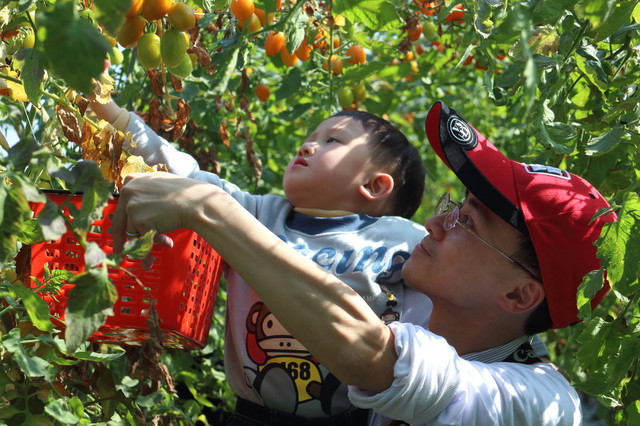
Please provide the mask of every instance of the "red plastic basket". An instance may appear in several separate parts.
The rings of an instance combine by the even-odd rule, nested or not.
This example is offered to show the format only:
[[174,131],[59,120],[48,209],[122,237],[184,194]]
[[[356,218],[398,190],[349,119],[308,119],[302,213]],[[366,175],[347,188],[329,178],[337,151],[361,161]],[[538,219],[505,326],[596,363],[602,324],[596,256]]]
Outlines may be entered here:
[[[222,268],[222,259],[203,239],[192,231],[182,229],[169,234],[175,243],[172,249],[155,244],[151,252],[155,258],[152,270],[142,270],[140,260],[125,259],[120,266],[132,273],[145,285],[143,289],[134,278],[119,269],[109,268],[108,273],[117,289],[118,298],[113,308],[114,316],[108,316],[105,324],[91,336],[90,341],[123,345],[141,345],[149,336],[149,328],[145,319],[152,302],[158,315],[163,342],[166,347],[188,349],[202,348],[206,343],[211,322]],[[68,231],[58,240],[36,244],[31,247],[31,275],[43,280],[45,264],[50,270],[64,269],[77,273],[84,272],[84,252],[72,232]],[[87,234],[87,240],[96,242],[107,254],[112,252],[111,222],[118,200],[117,196],[104,207],[101,218],[93,222]],[[73,284],[64,284],[59,295],[45,297],[53,317],[63,321],[69,292],[73,288]],[[83,195],[47,191],[47,196],[59,205],[68,199],[80,209]],[[45,203],[33,203],[31,207],[36,216],[43,208]],[[56,325],[63,327],[63,323],[55,321]],[[69,217],[66,207],[63,212]]]

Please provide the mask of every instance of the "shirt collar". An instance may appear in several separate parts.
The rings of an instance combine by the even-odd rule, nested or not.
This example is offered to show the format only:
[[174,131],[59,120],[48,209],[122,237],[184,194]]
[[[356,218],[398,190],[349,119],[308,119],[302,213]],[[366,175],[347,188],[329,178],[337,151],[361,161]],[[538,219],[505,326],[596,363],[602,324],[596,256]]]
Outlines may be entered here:
[[478,352],[470,353],[462,356],[463,359],[470,361],[477,361],[485,363],[501,362],[506,359],[524,343],[531,340],[531,336],[523,335],[508,343],[503,345]]
[[299,213],[309,216],[320,217],[340,217],[344,216],[353,215],[354,213],[342,210],[328,210],[312,208],[294,207],[294,210]]

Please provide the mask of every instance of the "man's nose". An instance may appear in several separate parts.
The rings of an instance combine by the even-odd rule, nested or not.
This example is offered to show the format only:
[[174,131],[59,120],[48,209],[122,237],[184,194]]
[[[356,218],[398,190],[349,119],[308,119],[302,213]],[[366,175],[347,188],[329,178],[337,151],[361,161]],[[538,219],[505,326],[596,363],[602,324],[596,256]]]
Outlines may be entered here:
[[438,239],[438,240],[443,238],[446,232],[444,229],[444,221],[447,214],[444,213],[439,215],[434,215],[427,219],[425,223],[425,228],[432,238]]

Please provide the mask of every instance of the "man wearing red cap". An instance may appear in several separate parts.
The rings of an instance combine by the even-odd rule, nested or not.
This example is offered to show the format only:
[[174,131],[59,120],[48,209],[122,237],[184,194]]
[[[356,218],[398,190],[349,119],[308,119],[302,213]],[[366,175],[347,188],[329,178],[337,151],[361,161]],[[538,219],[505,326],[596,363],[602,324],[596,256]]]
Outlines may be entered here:
[[[434,150],[466,186],[468,193],[462,204],[452,203],[447,193],[441,197],[434,216],[425,223],[429,235],[417,245],[402,271],[407,284],[420,292],[405,308],[412,317],[421,310],[429,321],[428,330],[418,325],[396,322],[385,325],[353,290],[303,256],[292,251],[217,187],[164,174],[127,178],[114,219],[114,251],[122,250],[126,231],[142,233],[151,229],[164,233],[184,226],[201,234],[254,289],[287,330],[342,382],[351,385],[350,398],[355,405],[373,409],[370,424],[389,424],[394,420],[415,424],[559,424],[578,425],[581,420],[579,397],[566,379],[549,364],[541,363],[529,346],[531,335],[549,328],[561,328],[577,321],[576,292],[584,274],[601,268],[593,244],[606,223],[617,219],[600,193],[584,179],[556,168],[511,162],[454,111],[439,101],[429,112],[426,122],[427,135]],[[597,304],[608,290],[607,284],[592,301]]]

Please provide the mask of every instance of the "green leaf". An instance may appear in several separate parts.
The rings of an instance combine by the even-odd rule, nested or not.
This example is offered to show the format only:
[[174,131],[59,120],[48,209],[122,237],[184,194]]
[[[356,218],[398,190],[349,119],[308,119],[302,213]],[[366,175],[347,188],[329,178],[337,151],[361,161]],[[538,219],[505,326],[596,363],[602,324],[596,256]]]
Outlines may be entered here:
[[600,236],[596,242],[598,249],[598,256],[601,260],[602,265],[607,269],[607,275],[612,287],[623,296],[629,296],[638,291],[638,276],[640,272],[640,200],[636,193],[631,192],[624,194],[621,204],[622,208],[618,213],[618,220],[613,223],[608,223],[604,225]]
[[104,71],[104,63],[107,53],[111,50],[111,46],[93,24],[86,20],[78,18],[75,2],[71,1],[56,2],[54,7],[41,14],[39,9],[38,21],[40,25],[38,32],[38,39],[42,40],[44,54],[54,74],[61,78],[73,88],[87,94],[92,88],[92,79],[97,77]]
[[121,357],[126,353],[123,349],[119,349],[119,352],[115,353],[101,353],[82,351],[78,351],[73,354],[73,356],[80,360],[91,361],[99,362],[112,361]]
[[276,100],[286,99],[295,94],[299,90],[302,83],[302,74],[298,67],[293,67],[289,72],[287,76],[283,81],[281,86],[276,90],[275,94]]
[[399,27],[402,24],[395,6],[392,2],[385,0],[334,0],[332,11],[334,15],[340,14],[353,23],[362,23],[368,28],[380,31],[384,30],[388,30]]
[[65,168],[59,168],[55,169],[50,172],[51,176],[58,178],[66,182],[71,193],[88,193],[94,191],[100,194],[108,193],[111,184],[105,179],[97,163],[93,161],[82,161],[77,163],[69,170]]
[[36,218],[32,218],[24,222],[20,231],[18,235],[18,239],[24,244],[31,245],[43,242],[45,239],[43,235],[41,227]]
[[105,28],[108,33],[115,35],[125,19],[132,2],[131,0],[94,0],[93,3],[96,20]]
[[226,49],[221,53],[216,54],[212,59],[217,63],[212,80],[215,84],[209,88],[210,95],[219,96],[225,91],[238,62],[238,59],[241,48],[241,43],[236,44],[232,45],[230,49]]
[[584,0],[579,2],[574,6],[574,10],[580,19],[588,19],[593,29],[597,29],[608,17],[615,6],[617,0]]
[[38,215],[37,220],[40,225],[44,239],[48,241],[54,241],[59,239],[63,234],[67,232],[67,227],[59,206],[48,198],[43,209]]
[[309,20],[308,16],[302,12],[302,8],[295,8],[294,11],[287,22],[287,27],[285,30],[286,40],[285,38],[286,47],[288,52],[295,52],[305,38],[305,30],[308,24]]
[[618,0],[616,3],[611,14],[598,28],[593,41],[595,43],[602,41],[611,35],[621,27],[630,23],[632,19],[631,15],[639,0]]
[[618,124],[599,137],[593,138],[588,142],[585,148],[585,154],[596,157],[604,154],[615,148],[619,143],[625,132],[625,125]]
[[599,60],[586,59],[582,56],[577,56],[576,60],[577,59],[576,63],[579,69],[584,73],[591,83],[595,86],[601,91],[605,91],[608,86],[608,78],[607,74],[604,70]]
[[28,315],[35,327],[42,331],[49,332],[53,331],[54,327],[52,322],[50,320],[50,310],[46,302],[35,294],[32,290],[19,285],[10,286],[10,291],[15,298],[19,297],[22,301],[22,303],[27,311]]
[[69,397],[64,397],[60,398],[53,398],[46,403],[45,412],[62,424],[77,424],[80,419],[69,409],[68,405]]
[[12,328],[7,335],[2,336],[2,344],[8,351],[12,353],[12,359],[19,366],[23,373],[30,377],[42,377],[47,381],[51,381],[50,372],[50,363],[39,357],[34,356],[32,357],[27,354],[20,340],[20,328]]
[[23,138],[10,149],[8,155],[9,164],[17,170],[22,170],[29,164],[35,152],[41,148],[35,139],[29,137]]
[[635,424],[640,424],[640,400],[638,400],[631,402],[628,407],[627,405],[626,411],[628,419],[628,423],[626,423],[630,425]]
[[112,308],[117,298],[117,292],[115,287],[110,281],[105,267],[86,271],[71,278],[69,282],[76,285],[69,293],[67,308],[65,312],[66,329],[65,334],[65,341],[69,351],[74,351],[105,323],[107,316],[113,314]]
[[602,270],[593,271],[589,272],[584,278],[578,289],[577,298],[577,305],[579,313],[578,317],[584,320],[589,320],[591,317],[591,306],[590,301],[602,287],[604,282],[604,271]]
[[146,233],[140,237],[128,240],[125,244],[123,250],[120,254],[120,256],[125,256],[129,257],[133,259],[141,259],[145,257],[151,250],[153,246],[153,239],[155,234],[155,230],[151,230]]
[[41,96],[40,90],[45,74],[42,62],[42,53],[36,49],[31,49],[29,55],[26,59],[22,71],[22,78],[25,91],[29,100],[35,105],[39,105]]

